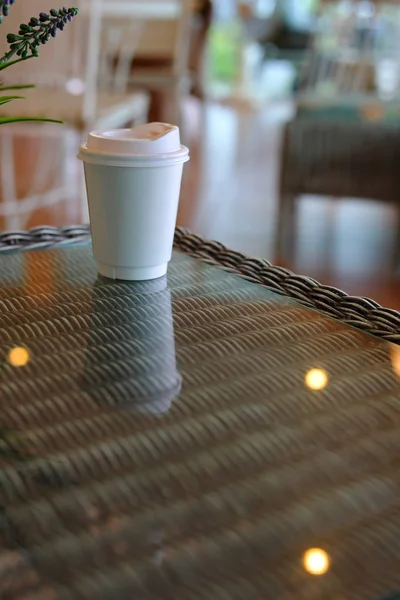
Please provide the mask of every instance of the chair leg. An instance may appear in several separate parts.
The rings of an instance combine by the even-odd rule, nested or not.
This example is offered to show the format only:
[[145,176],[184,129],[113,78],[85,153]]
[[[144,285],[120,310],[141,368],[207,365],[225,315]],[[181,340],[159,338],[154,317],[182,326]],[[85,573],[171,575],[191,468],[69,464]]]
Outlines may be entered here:
[[185,127],[184,126],[184,120],[183,118],[185,99],[188,98],[190,91],[190,81],[188,77],[183,77],[178,79],[174,85],[172,89],[173,95],[173,118],[172,123],[177,125],[181,128]]
[[78,173],[79,179],[79,184],[78,188],[80,188],[80,224],[89,224],[89,216],[88,207],[87,194],[85,177],[82,170]]
[[11,132],[3,130],[0,140],[1,162],[1,182],[2,204],[0,208],[0,215],[4,215],[4,228],[8,230],[22,228],[21,221],[18,211],[19,206],[17,197],[15,165],[14,158],[14,138]]
[[279,203],[277,226],[277,232],[275,246],[275,250],[278,261],[284,261],[287,258],[292,260],[295,248],[296,218],[296,196],[290,193],[286,193],[281,196]]
[[181,127],[182,107],[181,102],[182,104],[182,87],[179,81],[173,88],[173,97],[171,114],[172,118],[172,123]]
[[392,258],[393,262],[392,266],[395,273],[400,269],[400,206],[396,207],[397,213],[397,225],[395,235],[396,235],[394,249]]

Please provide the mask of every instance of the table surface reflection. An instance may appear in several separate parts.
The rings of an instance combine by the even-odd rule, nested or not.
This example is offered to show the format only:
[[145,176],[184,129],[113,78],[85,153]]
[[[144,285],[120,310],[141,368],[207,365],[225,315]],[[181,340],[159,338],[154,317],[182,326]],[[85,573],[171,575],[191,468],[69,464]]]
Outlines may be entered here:
[[97,276],[89,245],[62,250],[18,253],[0,258],[0,597],[6,599],[153,600],[370,599],[397,598],[400,588],[400,349],[272,294],[266,289],[176,252],[166,278],[146,283],[115,283]]

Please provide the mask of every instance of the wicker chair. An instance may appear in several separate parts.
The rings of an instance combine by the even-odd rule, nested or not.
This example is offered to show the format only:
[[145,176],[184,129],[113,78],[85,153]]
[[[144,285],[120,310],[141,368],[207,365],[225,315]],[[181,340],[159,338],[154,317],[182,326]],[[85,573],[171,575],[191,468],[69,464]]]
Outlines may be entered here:
[[[397,207],[398,222],[400,226],[400,127],[382,123],[372,122],[351,123],[298,117],[287,123],[284,130],[280,184],[280,199],[278,219],[277,252],[281,257],[287,249],[293,250],[296,201],[301,194],[313,194],[334,197],[347,197],[380,200],[393,204]],[[393,256],[394,265],[398,265],[400,257],[400,240],[398,236]]]

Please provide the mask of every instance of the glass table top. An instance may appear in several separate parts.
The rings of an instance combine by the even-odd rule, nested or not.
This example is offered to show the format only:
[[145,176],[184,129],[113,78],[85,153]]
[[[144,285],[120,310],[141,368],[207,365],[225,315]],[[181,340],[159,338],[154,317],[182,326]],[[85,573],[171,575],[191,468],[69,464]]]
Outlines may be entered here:
[[174,253],[167,278],[145,283],[117,283],[98,277],[89,245],[61,250],[19,253],[0,257],[0,595],[1,599],[130,600],[261,600],[270,599],[377,600],[400,598],[400,349],[275,295],[265,289],[180,253]]

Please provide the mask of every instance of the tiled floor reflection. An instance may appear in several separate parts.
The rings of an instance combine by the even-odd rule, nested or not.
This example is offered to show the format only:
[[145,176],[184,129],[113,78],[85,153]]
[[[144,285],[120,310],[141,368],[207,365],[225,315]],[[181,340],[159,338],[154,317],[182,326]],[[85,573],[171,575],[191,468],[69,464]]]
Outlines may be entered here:
[[[186,105],[184,141],[191,148],[191,162],[186,164],[178,222],[207,237],[217,239],[238,250],[279,262],[275,252],[275,233],[282,124],[290,113],[290,107],[274,105],[256,113],[218,104],[201,105],[196,99]],[[397,231],[394,210],[384,203],[358,200],[305,197],[300,200],[295,254],[285,266],[314,277],[325,283],[341,287],[351,294],[369,296],[388,306],[400,309],[400,289],[399,272],[394,273],[390,265],[390,259]],[[4,143],[5,130],[0,130],[1,166],[1,180],[0,229],[23,228],[46,224],[61,225],[87,221],[80,164],[75,158],[79,135],[65,134],[65,128],[55,126],[50,133],[47,127],[37,126],[27,137],[20,126],[13,138],[13,155]],[[20,200],[5,208],[5,199],[10,196],[10,156],[15,166],[16,197],[37,196],[34,202]],[[56,198],[46,193],[53,187],[60,188],[60,180],[66,191]],[[46,167],[44,177],[37,175],[43,172],[43,163]]]

